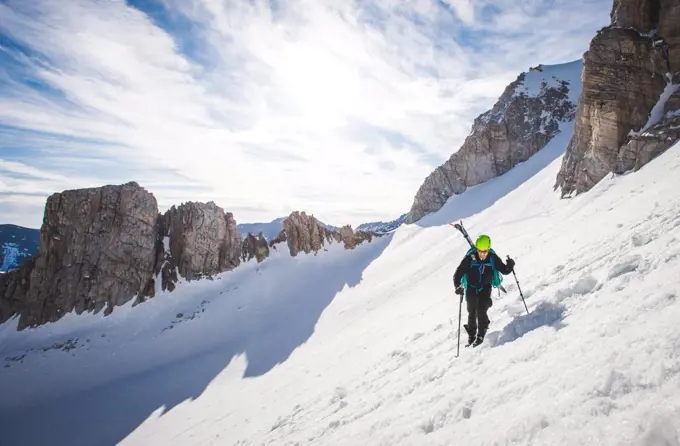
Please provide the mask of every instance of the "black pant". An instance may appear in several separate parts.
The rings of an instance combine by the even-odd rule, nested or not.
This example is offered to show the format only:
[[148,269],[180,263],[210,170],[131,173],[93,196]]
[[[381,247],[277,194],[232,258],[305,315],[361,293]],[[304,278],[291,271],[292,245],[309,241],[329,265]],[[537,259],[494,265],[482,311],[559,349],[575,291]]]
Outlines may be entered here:
[[489,325],[489,321],[487,313],[488,309],[492,306],[491,293],[492,289],[490,286],[478,291],[472,288],[467,288],[466,297],[468,316],[468,323],[465,328],[471,337],[477,336],[483,338],[485,335]]

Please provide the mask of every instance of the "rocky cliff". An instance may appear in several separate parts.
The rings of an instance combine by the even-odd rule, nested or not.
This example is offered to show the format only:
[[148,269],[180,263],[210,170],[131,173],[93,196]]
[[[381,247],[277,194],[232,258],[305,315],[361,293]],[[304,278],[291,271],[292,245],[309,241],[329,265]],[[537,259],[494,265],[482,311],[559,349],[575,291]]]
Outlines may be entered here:
[[159,217],[159,239],[164,253],[163,258],[157,260],[157,271],[160,267],[164,278],[163,289],[174,287],[168,282],[178,280],[171,273],[176,269],[181,277],[192,280],[230,270],[240,265],[242,241],[232,213],[227,213],[213,202],[204,203],[188,202],[177,207],[173,206],[163,215]]
[[88,311],[111,313],[115,307],[134,299],[136,304],[156,295],[156,290],[173,291],[180,277],[188,281],[212,276],[235,268],[241,263],[255,258],[260,263],[269,256],[270,248],[280,242],[286,241],[291,256],[296,256],[299,252],[316,253],[329,243],[340,242],[349,250],[363,242],[372,240],[373,234],[365,231],[353,231],[350,226],[344,226],[337,231],[329,229],[315,218],[304,213],[294,212],[283,221],[283,228],[278,238],[268,243],[261,232],[256,238],[249,232],[243,240],[233,215],[213,203],[184,203],[159,214],[155,197],[135,182],[125,184],[66,191],[48,197],[41,229],[38,253],[20,268],[0,276],[0,324],[19,314],[18,330],[58,320],[65,314],[74,311],[78,314]]
[[288,216],[283,222],[283,228],[279,235],[270,242],[270,246],[274,246],[279,243],[286,242],[291,256],[296,256],[301,252],[308,254],[313,252],[316,253],[322,249],[327,245],[335,242],[342,243],[346,249],[353,249],[359,244],[365,241],[370,242],[375,234],[367,231],[355,231],[348,225],[341,227],[338,231],[329,229],[313,216],[308,215],[304,212],[295,211]]
[[572,121],[575,116],[580,89],[581,60],[570,63],[552,66],[539,66],[519,75],[505,90],[493,108],[475,119],[471,132],[462,145],[445,163],[428,176],[417,192],[406,222],[412,224],[427,214],[439,210],[451,196],[464,192],[467,188],[487,181],[505,173],[537,152],[559,133],[561,124]]
[[270,252],[268,243],[263,233],[261,231],[257,237],[252,235],[251,233],[247,233],[243,240],[241,259],[245,262],[249,261],[254,258],[260,263],[269,256]]
[[66,191],[54,194],[47,199],[40,235],[39,251],[36,257],[16,271],[0,277],[0,323],[17,313],[20,315],[19,329],[57,320],[67,312],[99,311],[105,307],[107,312],[137,296],[153,294],[153,278],[156,244],[157,203],[155,197],[135,183],[129,183],[124,185]]
[[577,113],[574,133],[566,153],[554,187],[561,188],[562,196],[577,194],[588,190],[609,173],[620,173],[639,168],[672,145],[678,138],[678,111],[680,103],[677,90],[680,50],[680,0],[614,0],[611,16],[611,25],[599,31],[592,41],[583,58],[583,90]]

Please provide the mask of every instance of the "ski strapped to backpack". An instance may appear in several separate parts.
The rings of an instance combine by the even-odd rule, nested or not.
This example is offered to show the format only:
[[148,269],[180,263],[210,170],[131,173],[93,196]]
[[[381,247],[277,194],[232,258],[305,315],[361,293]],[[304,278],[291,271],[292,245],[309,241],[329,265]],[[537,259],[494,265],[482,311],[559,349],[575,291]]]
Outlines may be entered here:
[[[497,288],[507,294],[507,292],[502,285],[503,278],[499,271],[495,268],[494,261],[494,256],[490,255],[490,263],[493,270],[492,287]],[[462,221],[459,223],[448,223],[452,226],[458,230],[463,236],[469,244],[471,249],[466,253],[466,256],[472,254],[477,249],[465,228],[464,227]],[[465,287],[467,287],[467,275],[464,275],[460,283]],[[491,254],[495,254],[494,250],[490,249]],[[482,263],[480,263],[481,268]]]

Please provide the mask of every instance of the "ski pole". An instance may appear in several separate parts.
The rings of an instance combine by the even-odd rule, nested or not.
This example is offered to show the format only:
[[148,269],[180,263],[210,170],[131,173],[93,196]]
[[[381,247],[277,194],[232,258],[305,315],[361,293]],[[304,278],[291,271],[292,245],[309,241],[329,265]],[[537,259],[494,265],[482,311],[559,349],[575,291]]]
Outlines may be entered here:
[[457,357],[459,356],[460,346],[460,340],[461,324],[462,304],[463,300],[463,296],[462,295],[460,296],[459,313],[458,333],[458,342],[456,358]]
[[525,301],[524,298],[523,294],[520,287],[517,277],[513,268],[512,272],[517,284],[520,295],[524,304],[526,310],[528,314],[530,314]]

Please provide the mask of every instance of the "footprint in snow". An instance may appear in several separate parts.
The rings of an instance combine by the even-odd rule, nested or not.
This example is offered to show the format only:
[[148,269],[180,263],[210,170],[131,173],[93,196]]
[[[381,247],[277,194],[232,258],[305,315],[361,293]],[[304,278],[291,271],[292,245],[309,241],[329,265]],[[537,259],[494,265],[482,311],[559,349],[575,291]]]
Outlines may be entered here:
[[639,268],[642,257],[640,255],[636,255],[629,258],[623,260],[613,266],[609,271],[607,278],[609,280],[620,276],[629,273],[636,271]]
[[403,350],[395,350],[390,353],[390,357],[395,357],[402,360],[406,360],[410,359],[411,355],[409,352],[401,351]]
[[463,419],[470,419],[472,414],[472,404],[465,404],[461,410],[461,415]]
[[434,432],[435,428],[434,420],[433,419],[429,419],[424,421],[420,424],[420,429],[426,434],[428,434]]
[[587,275],[582,277],[573,285],[564,289],[559,289],[556,293],[556,297],[561,301],[569,297],[576,295],[584,295],[595,291],[601,287],[597,280],[592,275]]
[[633,246],[638,247],[644,246],[652,241],[652,237],[646,234],[634,234],[631,239]]
[[347,390],[343,387],[338,386],[340,387],[336,387],[333,397],[331,399],[331,404],[344,400],[347,396]]

